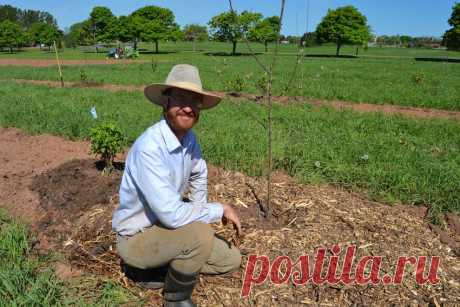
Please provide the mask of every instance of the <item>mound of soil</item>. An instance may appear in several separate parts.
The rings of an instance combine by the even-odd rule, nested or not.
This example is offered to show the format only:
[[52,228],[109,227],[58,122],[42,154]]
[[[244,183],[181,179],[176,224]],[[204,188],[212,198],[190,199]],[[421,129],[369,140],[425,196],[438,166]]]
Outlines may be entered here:
[[[232,275],[224,277],[202,277],[193,297],[199,305],[250,306],[319,304],[326,305],[455,305],[460,299],[460,281],[458,216],[453,214],[448,216],[446,225],[431,227],[424,218],[427,209],[400,205],[391,206],[367,200],[358,194],[334,187],[303,185],[280,171],[274,174],[272,212],[275,216],[268,221],[260,216],[260,204],[265,197],[266,179],[249,177],[243,174],[209,166],[209,200],[234,204],[240,213],[243,224],[244,237],[237,238],[231,226],[214,225],[216,232],[236,244],[244,255],[243,268]],[[31,136],[14,129],[0,129],[0,156],[6,166],[0,170],[0,194],[2,205],[15,214],[26,218],[39,233],[37,249],[55,249],[64,254],[73,271],[103,274],[134,290],[139,291],[120,271],[120,261],[116,253],[115,236],[111,230],[111,215],[118,202],[117,192],[122,172],[117,170],[110,176],[103,177],[88,154],[88,144],[70,141],[47,135]],[[285,255],[295,259],[301,255],[314,255],[317,248],[324,247],[329,250],[336,244],[342,246],[357,245],[357,257],[382,255],[382,271],[392,273],[399,255],[441,256],[438,284],[417,285],[411,270],[407,270],[402,285],[312,285],[298,286],[288,283],[276,286],[267,282],[254,288],[249,298],[243,300],[239,297],[248,254],[267,255],[272,261],[276,256]],[[162,298],[159,290],[142,292],[153,306]],[[449,245],[442,242],[442,236],[449,238]]]

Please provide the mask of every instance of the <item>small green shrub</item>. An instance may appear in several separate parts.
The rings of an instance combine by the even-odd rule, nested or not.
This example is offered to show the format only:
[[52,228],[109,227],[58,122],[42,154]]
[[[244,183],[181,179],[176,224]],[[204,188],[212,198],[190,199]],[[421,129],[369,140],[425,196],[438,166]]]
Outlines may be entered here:
[[113,162],[115,155],[122,150],[126,143],[126,138],[123,132],[115,123],[111,122],[105,122],[96,127],[91,129],[90,133],[91,147],[91,153],[99,155],[104,164],[103,174],[109,174],[113,169]]
[[265,94],[268,90],[268,83],[267,74],[265,74],[260,77],[261,78],[256,79],[256,85],[255,83],[257,89],[263,94]]
[[243,92],[246,86],[246,79],[243,77],[239,75],[238,74],[235,78],[229,81],[228,82],[228,90],[240,93],[238,92]]
[[423,84],[426,78],[424,73],[422,72],[418,72],[414,74],[413,73],[412,80],[416,85],[420,85]]
[[81,68],[80,71],[80,79],[81,83],[86,83],[88,79],[87,75],[84,69]]

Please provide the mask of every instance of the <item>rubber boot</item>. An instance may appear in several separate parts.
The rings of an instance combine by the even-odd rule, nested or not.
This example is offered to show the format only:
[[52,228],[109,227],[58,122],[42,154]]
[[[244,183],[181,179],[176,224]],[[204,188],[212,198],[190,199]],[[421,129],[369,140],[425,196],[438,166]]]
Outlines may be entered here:
[[122,271],[125,273],[126,277],[136,283],[136,285],[142,288],[147,289],[160,289],[164,287],[164,283],[168,270],[168,266],[158,267],[160,268],[145,269],[141,269],[130,266],[126,263],[122,263]]
[[194,274],[184,274],[179,272],[175,270],[171,267],[169,267],[168,273],[167,273],[164,286],[164,307],[197,307],[191,299],[191,296],[198,278],[198,272]]

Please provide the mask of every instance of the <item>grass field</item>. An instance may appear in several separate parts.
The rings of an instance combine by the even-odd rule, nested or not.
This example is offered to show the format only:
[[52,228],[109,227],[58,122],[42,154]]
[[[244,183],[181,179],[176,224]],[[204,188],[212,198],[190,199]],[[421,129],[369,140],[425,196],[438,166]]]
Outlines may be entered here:
[[[415,61],[413,56],[426,56],[441,57],[446,55],[453,56],[459,53],[436,50],[403,49],[399,48],[370,48],[366,51],[362,51],[360,58],[305,57],[295,77],[291,79],[295,58],[295,46],[281,46],[282,51],[275,74],[274,94],[279,95],[300,95],[308,98],[332,100],[336,99],[355,102],[382,103],[451,110],[460,110],[460,63],[423,62]],[[176,46],[180,52],[157,54],[142,54],[140,58],[148,61],[146,63],[125,65],[103,65],[67,66],[63,68],[64,79],[68,81],[80,81],[83,72],[87,81],[109,83],[142,85],[154,82],[163,82],[171,67],[178,63],[189,63],[199,67],[205,87],[211,90],[222,91],[230,91],[239,90],[251,93],[259,93],[258,84],[263,74],[251,56],[226,56],[210,55],[206,52],[188,52],[192,44],[178,43],[181,47]],[[56,67],[35,68],[31,67],[0,67],[0,79],[16,79],[59,80]],[[104,54],[84,53],[79,50],[67,50],[61,54],[63,58],[74,59],[85,59],[104,58]],[[54,54],[35,50],[21,52],[13,55],[1,54],[0,58],[32,58],[41,56],[53,59]],[[214,43],[211,49],[208,43],[199,46],[201,50],[210,50],[214,53],[224,51],[229,45]],[[333,54],[333,46],[306,49],[308,54]],[[270,56],[261,53],[260,57],[263,62],[269,62]],[[343,50],[344,54],[355,52],[349,47]],[[170,45],[164,45],[164,50],[175,47]],[[156,69],[152,70],[152,62],[157,62]],[[244,50],[244,43],[239,46]]]
[[[434,212],[445,211],[460,212],[460,127],[457,122],[444,120],[417,120],[378,114],[360,114],[349,111],[334,111],[328,108],[317,109],[304,105],[278,106],[274,105],[274,154],[276,167],[284,169],[291,175],[306,183],[331,183],[366,192],[371,198],[392,203],[427,204]],[[160,117],[160,111],[148,103],[141,93],[113,93],[92,89],[51,89],[46,87],[2,82],[0,88],[1,101],[0,125],[18,127],[34,133],[51,133],[79,139],[87,137],[89,129],[97,123],[89,114],[90,106],[96,106],[100,120],[114,120],[122,127],[131,142],[145,129]],[[197,130],[205,157],[209,162],[253,175],[262,175],[266,144],[265,132],[248,113],[261,116],[263,108],[253,103],[238,104],[225,100],[219,107],[203,114]]]
[[33,254],[31,247],[31,241],[33,240],[26,224],[13,219],[0,210],[0,259],[3,259],[0,263],[0,306],[118,306],[124,303],[138,300],[129,291],[109,280],[87,276],[73,280],[63,281],[59,280],[50,266],[52,256],[42,257]]

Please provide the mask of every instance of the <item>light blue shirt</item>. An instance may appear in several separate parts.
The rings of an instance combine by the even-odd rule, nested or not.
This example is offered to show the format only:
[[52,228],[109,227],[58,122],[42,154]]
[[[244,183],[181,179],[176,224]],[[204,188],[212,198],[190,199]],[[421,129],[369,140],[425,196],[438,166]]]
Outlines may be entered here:
[[[223,206],[219,203],[207,203],[207,169],[206,164],[201,155],[200,147],[192,130],[189,130],[180,143],[163,117],[159,122],[147,129],[135,142],[128,153],[119,193],[120,203],[113,215],[112,227],[115,232],[122,235],[132,235],[158,222],[169,228],[177,228],[195,221],[207,223],[218,222],[223,216]],[[182,196],[188,189],[190,202],[182,202]]]

